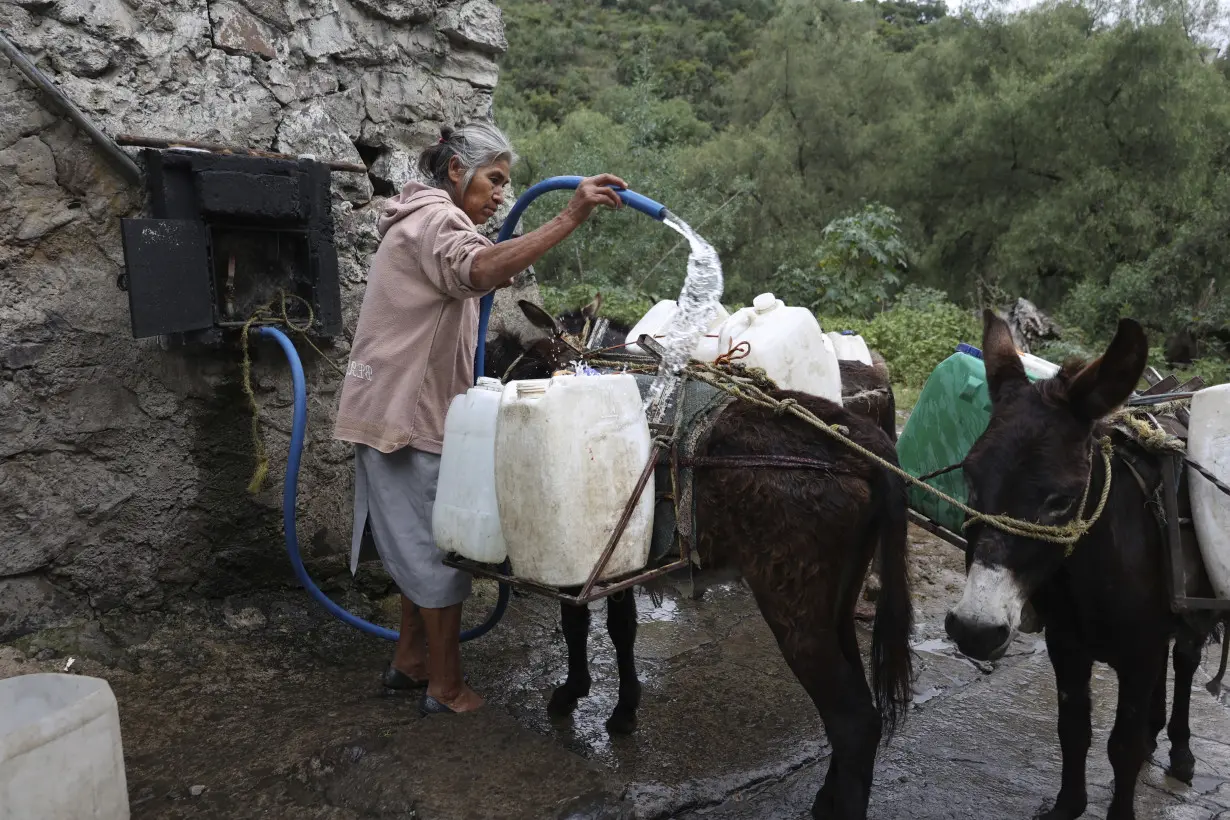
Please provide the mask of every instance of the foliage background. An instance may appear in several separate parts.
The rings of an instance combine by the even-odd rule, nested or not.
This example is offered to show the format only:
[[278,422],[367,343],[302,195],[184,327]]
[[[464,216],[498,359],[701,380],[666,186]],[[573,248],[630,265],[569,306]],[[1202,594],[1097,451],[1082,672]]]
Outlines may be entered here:
[[[898,382],[916,387],[958,341],[978,342],[977,309],[1027,297],[1061,321],[1065,339],[1039,352],[1054,357],[1095,352],[1122,315],[1142,320],[1159,351],[1167,335],[1188,326],[1202,337],[1205,357],[1191,369],[1221,381],[1227,368],[1215,334],[1230,324],[1222,271],[1230,248],[1230,61],[1212,44],[1224,40],[1226,15],[1219,0],[1111,0],[1049,3],[1011,15],[990,6],[951,15],[942,3],[806,0],[507,0],[502,4],[509,40],[496,101],[497,120],[511,133],[524,159],[514,171],[520,187],[554,174],[615,173],[682,216],[716,246],[722,257],[729,308],[767,290],[814,309],[826,329],[854,328],[885,354]],[[630,213],[602,213],[546,258],[538,269],[553,307],[578,306],[602,290],[605,314],[633,323],[655,300],[679,294],[687,251],[674,234]],[[549,198],[526,215],[530,228],[553,215]]]

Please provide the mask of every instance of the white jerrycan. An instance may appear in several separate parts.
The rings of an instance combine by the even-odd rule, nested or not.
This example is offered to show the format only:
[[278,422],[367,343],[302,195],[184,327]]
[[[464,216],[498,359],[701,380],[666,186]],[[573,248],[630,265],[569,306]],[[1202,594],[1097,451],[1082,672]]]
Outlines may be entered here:
[[1052,378],[1061,370],[1060,366],[1034,355],[1018,350],[1018,354],[1027,373],[1032,379],[1041,380]]
[[719,334],[719,348],[724,354],[743,342],[747,342],[747,356],[739,361],[751,367],[760,367],[781,389],[805,392],[841,404],[841,381],[837,355],[831,339],[823,332],[811,311],[802,307],[788,307],[771,293],[763,293],[754,298],[752,307],[740,309],[723,324]]
[[839,360],[857,361],[869,366],[873,365],[869,349],[862,336],[849,331],[839,332],[831,331],[825,334],[832,342],[836,354]]
[[[1189,467],[1188,474],[1193,521],[1207,574],[1219,599],[1230,599],[1230,499],[1196,471]],[[1224,482],[1230,484],[1230,384],[1220,384],[1200,390],[1192,396],[1188,437],[1188,453],[1191,459],[1200,464]]]
[[36,673],[0,680],[0,820],[79,820],[129,820],[130,814],[117,703],[109,684],[103,679],[80,675]]
[[446,414],[443,448],[432,517],[433,537],[438,548],[481,563],[498,564],[505,560],[507,553],[500,522],[495,485],[495,454],[496,428],[503,385],[496,379],[483,377],[465,393],[454,397]]
[[[603,375],[559,375],[546,380],[513,381],[506,385],[502,394],[495,452],[495,475],[500,517],[514,575],[551,586],[577,586],[585,583],[601,555],[649,457],[651,438],[635,378],[628,374]],[[648,562],[653,520],[654,484],[652,474],[600,580],[639,570]]]
[[[635,342],[642,334],[658,338],[665,334],[678,309],[677,302],[673,300],[662,300],[657,303],[639,320],[626,337],[626,350],[634,354],[643,352]],[[694,359],[704,362],[712,362],[719,354],[717,334],[722,324],[731,315],[720,303],[717,311],[704,335],[698,339],[696,348],[690,356]]]

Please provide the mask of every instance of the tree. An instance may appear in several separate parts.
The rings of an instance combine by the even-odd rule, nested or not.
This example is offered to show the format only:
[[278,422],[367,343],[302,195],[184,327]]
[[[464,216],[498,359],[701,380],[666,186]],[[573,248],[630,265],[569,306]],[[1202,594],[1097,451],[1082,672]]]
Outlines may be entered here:
[[809,268],[790,267],[780,272],[778,278],[783,294],[819,313],[839,314],[844,316],[868,318],[886,307],[901,280],[900,275],[906,268],[906,251],[895,212],[890,208],[873,202],[856,214],[832,221],[825,227],[814,265]]

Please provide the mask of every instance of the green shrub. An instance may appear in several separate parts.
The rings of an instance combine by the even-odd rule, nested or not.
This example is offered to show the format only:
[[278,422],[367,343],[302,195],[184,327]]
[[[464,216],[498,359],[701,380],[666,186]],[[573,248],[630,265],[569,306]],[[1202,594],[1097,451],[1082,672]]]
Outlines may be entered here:
[[1060,365],[1073,358],[1089,361],[1097,355],[1090,348],[1087,343],[1079,339],[1064,338],[1057,340],[1049,340],[1032,347],[1030,352],[1039,357]]
[[921,387],[935,367],[954,352],[960,342],[978,345],[981,339],[981,325],[970,312],[951,304],[939,304],[926,309],[896,308],[877,315],[867,326],[863,333],[868,344],[879,351],[885,358],[894,381],[913,387]]
[[1219,357],[1207,357],[1198,359],[1187,365],[1170,365],[1166,361],[1161,347],[1150,347],[1149,364],[1155,368],[1164,376],[1172,372],[1183,382],[1194,377],[1199,377],[1208,385],[1230,382],[1230,361]]
[[632,326],[652,307],[653,302],[645,295],[627,286],[589,283],[575,283],[562,288],[540,283],[540,289],[546,309],[553,315],[579,309],[592,301],[596,293],[601,292],[603,299],[600,315],[613,321]]
[[1182,381],[1198,376],[1208,385],[1230,382],[1230,361],[1218,358],[1205,358],[1194,361],[1190,364],[1175,371],[1178,378]]
[[962,342],[979,345],[981,337],[981,326],[972,313],[950,303],[938,302],[922,308],[897,306],[868,320],[836,316],[817,316],[825,331],[853,330],[862,335],[870,348],[880,353],[885,359],[893,382],[915,389],[920,388],[937,365],[955,351],[957,344]]

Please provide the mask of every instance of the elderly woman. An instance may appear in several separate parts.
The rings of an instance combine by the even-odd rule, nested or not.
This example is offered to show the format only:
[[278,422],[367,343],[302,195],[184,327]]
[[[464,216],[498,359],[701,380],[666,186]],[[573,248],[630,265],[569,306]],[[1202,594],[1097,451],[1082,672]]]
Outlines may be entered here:
[[494,125],[478,122],[443,132],[440,141],[420,154],[418,167],[428,184],[411,181],[386,204],[378,219],[379,246],[372,262],[338,409],[334,437],[355,444],[356,482],[351,566],[354,571],[367,526],[382,562],[402,593],[400,637],[383,681],[391,689],[425,688],[421,712],[462,712],[479,708],[483,701],[462,676],[459,646],[462,605],[471,592],[471,575],[445,566],[433,541],[431,518],[442,448],[445,415],[452,399],[473,385],[480,296],[505,285],[585,222],[598,205],[619,208],[623,202],[612,187],[627,188],[621,179],[605,174],[583,180],[564,210],[538,230],[496,245],[476,229],[493,216],[502,202],[515,155],[506,137]]

